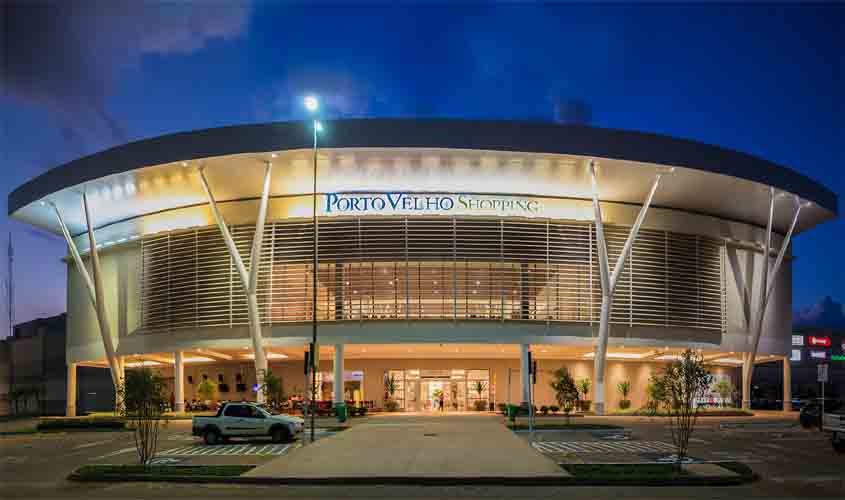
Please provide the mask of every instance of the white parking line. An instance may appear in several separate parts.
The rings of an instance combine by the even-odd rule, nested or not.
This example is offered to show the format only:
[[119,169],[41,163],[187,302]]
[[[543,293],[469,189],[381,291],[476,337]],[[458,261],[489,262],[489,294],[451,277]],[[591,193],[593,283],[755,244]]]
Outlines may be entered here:
[[658,441],[625,441],[621,442],[593,441],[563,442],[557,441],[547,441],[543,442],[533,442],[532,446],[541,452],[546,453],[653,453],[672,452],[675,448],[672,444]]
[[157,456],[219,456],[223,455],[228,456],[277,456],[285,454],[292,446],[291,444],[275,444],[259,445],[239,444],[229,445],[195,445],[184,447],[175,448],[161,452]]
[[132,451],[136,451],[136,447],[134,446],[132,447],[126,448],[97,457],[95,457],[95,460],[103,459],[107,458]]
[[110,439],[106,439],[108,440],[97,441],[89,443],[82,444],[74,447],[73,449],[76,450],[90,447],[97,446],[103,444],[111,443],[114,440]]

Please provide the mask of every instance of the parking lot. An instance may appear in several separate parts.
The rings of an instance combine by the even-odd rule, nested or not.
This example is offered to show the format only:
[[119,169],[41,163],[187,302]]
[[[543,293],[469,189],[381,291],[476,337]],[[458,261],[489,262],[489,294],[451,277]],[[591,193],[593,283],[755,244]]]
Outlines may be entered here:
[[[555,488],[509,489],[505,487],[449,488],[403,488],[398,486],[378,488],[301,487],[271,490],[260,487],[212,485],[137,484],[92,485],[68,483],[65,479],[74,468],[87,463],[133,463],[137,461],[132,434],[128,432],[81,432],[75,433],[41,434],[0,437],[0,497],[138,498],[159,495],[186,497],[240,496],[252,494],[322,498],[356,497],[361,498],[441,498],[445,496],[496,497],[544,496],[551,497],[595,498],[595,490],[588,488]],[[733,420],[708,418],[699,425],[691,440],[690,455],[699,460],[738,460],[746,463],[762,476],[762,482],[716,490],[700,488],[615,488],[604,492],[614,496],[642,498],[671,497],[727,498],[830,497],[840,498],[845,488],[845,457],[836,454],[823,434],[795,427],[728,425]],[[556,461],[587,462],[661,461],[672,454],[671,439],[665,420],[615,417],[593,420],[623,427],[624,431],[608,432],[579,432],[544,431],[533,434],[518,432],[520,439],[529,440],[536,451]],[[295,452],[302,440],[276,445],[267,439],[239,440],[216,446],[206,446],[190,435],[190,421],[174,421],[161,431],[157,460],[162,464],[265,464]],[[423,425],[420,420],[374,418],[353,419],[354,425],[370,422],[363,429],[382,430],[404,425]],[[359,460],[367,460],[368,450],[362,449]],[[332,435],[330,431],[322,431],[321,439]],[[382,443],[371,441],[368,446],[379,447]],[[490,416],[497,423],[501,418]]]

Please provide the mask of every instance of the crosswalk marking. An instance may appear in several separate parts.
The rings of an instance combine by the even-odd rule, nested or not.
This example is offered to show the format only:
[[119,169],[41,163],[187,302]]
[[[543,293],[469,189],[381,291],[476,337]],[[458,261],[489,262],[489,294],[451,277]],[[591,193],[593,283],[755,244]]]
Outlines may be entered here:
[[580,441],[574,442],[547,441],[543,442],[533,442],[532,446],[542,453],[652,453],[673,452],[675,449],[674,445],[665,442],[655,441]]
[[285,454],[291,447],[291,444],[272,444],[260,445],[238,444],[233,444],[229,445],[194,445],[175,448],[161,452],[158,456],[216,456],[220,455],[233,456],[244,456],[248,455],[261,456],[277,456]]

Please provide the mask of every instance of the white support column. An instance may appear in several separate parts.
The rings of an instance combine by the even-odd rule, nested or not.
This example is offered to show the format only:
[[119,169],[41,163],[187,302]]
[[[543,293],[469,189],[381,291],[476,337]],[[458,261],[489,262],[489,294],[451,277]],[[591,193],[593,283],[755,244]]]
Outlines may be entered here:
[[598,192],[598,184],[596,174],[596,164],[594,160],[590,160],[588,165],[591,178],[592,198],[595,219],[602,294],[599,329],[594,360],[594,382],[593,387],[594,409],[596,414],[603,415],[605,411],[605,374],[606,358],[614,291],[625,264],[660,182],[662,172],[656,175],[645,201],[626,240],[622,250],[611,273],[610,271],[601,210]]
[[183,413],[185,409],[184,406],[184,366],[183,351],[176,351],[174,354],[174,407],[172,410],[176,413]]
[[76,363],[67,363],[66,403],[66,417],[76,417],[77,399],[77,367]]
[[530,398],[530,389],[531,381],[529,361],[529,354],[530,344],[521,344],[520,349],[520,367],[521,389],[521,393],[522,397],[521,404],[528,405]]
[[750,348],[749,363],[744,365],[743,380],[743,398],[742,405],[743,409],[750,409],[750,387],[752,379],[754,365],[765,318],[765,313],[774,288],[776,278],[789,245],[803,205],[798,197],[794,197],[796,208],[790,226],[778,252],[774,266],[770,268],[769,261],[772,248],[771,242],[776,194],[774,188],[770,188],[770,197],[769,212],[763,256],[764,263],[761,278],[760,292],[757,311],[752,324],[752,334]]
[[750,409],[751,393],[750,375],[749,374],[753,372],[753,365],[751,365],[749,353],[743,353],[742,387],[742,407],[745,409]]
[[790,358],[787,356],[783,358],[783,411],[787,412],[792,411],[791,374],[791,363]]
[[[246,267],[215,200],[210,188],[202,166],[199,170],[201,181],[209,202],[213,215],[237,269],[247,299],[249,318],[249,328],[255,356],[254,361],[257,383],[260,387],[263,383],[263,375],[267,368],[267,360],[263,342],[260,314],[257,296],[258,274],[261,259],[263,236],[271,182],[272,164],[269,160],[266,164],[262,193],[250,257],[250,269],[248,273]],[[256,395],[257,402],[263,402],[264,398],[263,391],[259,390]]]
[[66,225],[62,214],[57,205],[51,203],[72,257],[89,293],[89,297],[94,308],[97,318],[104,350],[109,367],[114,386],[116,387],[121,383],[120,370],[105,308],[100,264],[94,236],[92,220],[86,194],[83,192],[82,199],[90,246],[90,258],[95,279],[93,281],[83,261]]
[[334,374],[333,387],[333,404],[344,403],[344,362],[343,358],[344,352],[344,344],[335,344],[334,349],[334,359],[333,370]]

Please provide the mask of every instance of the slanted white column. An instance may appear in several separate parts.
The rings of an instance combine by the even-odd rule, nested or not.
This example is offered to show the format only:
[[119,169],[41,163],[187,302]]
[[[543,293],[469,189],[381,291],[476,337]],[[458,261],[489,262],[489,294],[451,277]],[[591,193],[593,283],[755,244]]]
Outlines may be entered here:
[[742,405],[743,409],[750,409],[750,388],[752,380],[754,365],[764,322],[767,306],[773,292],[776,278],[789,245],[803,205],[798,197],[794,196],[795,210],[790,226],[778,252],[774,265],[769,267],[770,253],[772,249],[771,242],[775,203],[777,197],[774,188],[770,187],[770,200],[765,242],[765,246],[763,250],[763,266],[757,311],[752,327],[749,358],[749,362],[744,365],[743,382],[743,400]]
[[116,354],[104,303],[101,267],[99,261],[99,257],[93,232],[93,227],[91,215],[87,200],[87,196],[84,192],[82,196],[83,208],[88,231],[89,243],[91,248],[90,255],[94,277],[92,280],[66,225],[62,214],[57,205],[51,203],[77,269],[84,282],[89,293],[89,297],[95,310],[104,350],[112,378],[114,386],[118,387],[122,381],[121,371]]
[[[210,188],[202,166],[199,170],[201,181],[209,202],[214,217],[233,260],[247,298],[249,318],[249,328],[255,356],[254,361],[257,383],[259,387],[263,385],[264,374],[267,369],[267,360],[263,342],[260,314],[257,297],[258,273],[260,264],[263,240],[263,234],[268,203],[272,168],[272,163],[268,161],[266,165],[262,193],[250,257],[250,269],[248,273],[239,251],[219,210]],[[260,403],[264,401],[263,391],[259,390],[256,395],[256,400]]]
[[344,344],[335,344],[334,349],[334,361],[333,370],[334,374],[333,387],[333,403],[342,403],[345,401],[344,394],[344,359],[343,361],[344,348]]
[[530,400],[530,389],[531,379],[528,352],[529,354],[530,344],[521,344],[520,349],[520,375],[522,387],[522,399],[521,403],[527,405]]
[[622,250],[611,273],[604,232],[602,215],[599,199],[595,160],[590,160],[588,164],[592,189],[592,202],[594,210],[598,250],[598,254],[602,295],[599,329],[594,360],[593,404],[595,413],[603,416],[605,409],[605,376],[606,356],[610,327],[610,318],[612,310],[613,296],[618,280],[622,273],[627,258],[644,220],[660,181],[662,173],[657,173],[644,203],[626,240]]
[[184,404],[184,368],[183,351],[176,351],[174,354],[174,406],[173,411],[177,413],[181,413],[185,411]]
[[791,362],[789,356],[783,358],[783,411],[787,412],[792,411],[792,406],[791,399],[792,401],[791,384]]
[[67,368],[66,401],[66,417],[76,417],[77,399],[77,367],[76,363],[67,363]]

